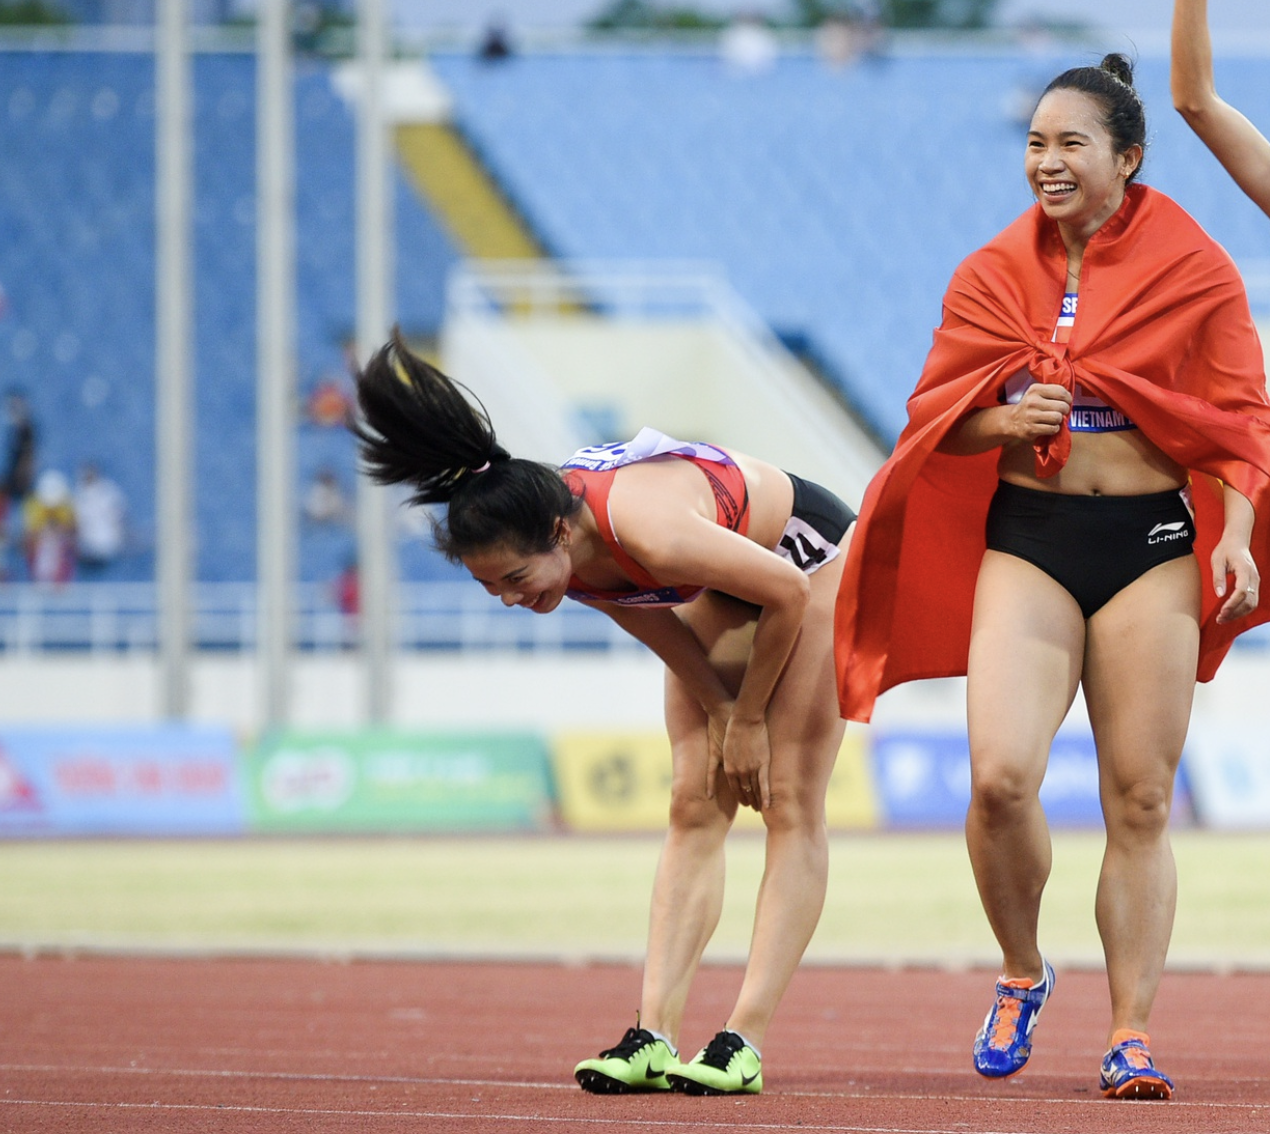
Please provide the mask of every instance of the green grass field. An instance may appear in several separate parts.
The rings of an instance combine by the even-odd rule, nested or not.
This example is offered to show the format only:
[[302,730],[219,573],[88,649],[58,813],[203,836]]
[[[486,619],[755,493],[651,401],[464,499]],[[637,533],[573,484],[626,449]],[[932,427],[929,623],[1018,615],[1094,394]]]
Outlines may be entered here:
[[[642,953],[649,891],[660,843],[654,837],[466,838],[20,842],[0,844],[0,946],[14,948],[72,947],[169,951],[294,951],[340,954],[638,958]],[[994,965],[998,958],[977,898],[960,833],[834,836],[827,908],[808,955],[811,960]],[[1181,892],[1170,963],[1175,965],[1270,966],[1270,835],[1222,835],[1186,830],[1174,834]],[[1053,871],[1043,911],[1042,945],[1053,959],[1069,964],[1101,962],[1092,909],[1102,838],[1094,832],[1057,832]],[[745,954],[764,845],[760,836],[735,835],[729,846],[729,884],[723,917],[707,958],[734,961]]]

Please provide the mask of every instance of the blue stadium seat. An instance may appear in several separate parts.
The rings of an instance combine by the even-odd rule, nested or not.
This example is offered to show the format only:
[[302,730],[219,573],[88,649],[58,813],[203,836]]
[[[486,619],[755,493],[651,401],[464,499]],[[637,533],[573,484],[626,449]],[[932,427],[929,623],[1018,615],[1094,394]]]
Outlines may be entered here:
[[[25,388],[40,424],[40,465],[69,471],[92,459],[125,490],[137,546],[104,576],[126,581],[153,577],[154,491],[155,132],[153,59],[144,53],[6,52],[0,71],[0,181],[0,281],[8,301],[0,325],[4,385]],[[255,575],[255,61],[247,54],[198,56],[194,68],[194,207],[197,574],[205,582],[248,580]],[[296,80],[297,176],[298,376],[301,387],[343,366],[343,347],[354,327],[354,126],[349,110],[333,89],[326,64],[300,60]],[[458,256],[401,178],[397,179],[397,317],[408,331],[428,334],[440,326],[445,273]],[[343,565],[349,542],[304,536],[300,572],[306,580],[327,577]],[[300,468],[311,469],[319,452],[353,481],[352,439],[336,432],[336,455],[325,452],[331,441],[302,428],[298,437]]]
[[[460,122],[553,250],[573,258],[709,258],[722,262],[736,288],[774,327],[812,342],[859,411],[884,438],[894,439],[936,325],[942,293],[957,263],[1032,203],[1022,173],[1023,129],[1012,106],[1084,54],[1028,58],[1000,52],[912,53],[834,73],[809,54],[786,54],[771,72],[748,79],[730,77],[708,52],[599,51],[525,56],[502,68],[479,67],[467,55],[438,53],[431,62],[455,94]],[[1270,229],[1170,109],[1165,60],[1147,58],[1139,67],[1153,141],[1145,178],[1180,199],[1240,260],[1270,256]],[[1258,121],[1270,121],[1270,91],[1258,60],[1222,60],[1222,87]]]
[[[806,341],[881,436],[894,438],[939,316],[941,294],[957,262],[1030,204],[1021,168],[1023,133],[1010,101],[1089,53],[1029,59],[1004,52],[911,53],[833,73],[808,54],[786,54],[771,72],[748,80],[730,76],[708,52],[629,50],[523,55],[498,68],[480,67],[464,53],[440,53],[431,61],[454,94],[462,128],[551,252],[571,258],[716,259],[746,300],[780,332]],[[111,569],[114,579],[151,578],[154,522],[154,65],[145,53],[5,52],[0,72],[0,281],[7,299],[0,330],[3,385],[26,388],[41,426],[40,465],[69,471],[90,458],[121,484],[129,499],[138,547]],[[255,574],[255,62],[249,54],[200,55],[194,68],[198,578],[207,581],[246,580]],[[302,395],[320,376],[341,370],[354,323],[354,123],[322,60],[300,60],[295,83],[297,143],[298,379]],[[1166,61],[1148,57],[1138,67],[1152,138],[1144,178],[1179,199],[1242,262],[1270,263],[1270,228],[1169,107]],[[398,317],[408,332],[434,332],[442,315],[444,278],[457,252],[400,175],[395,184]],[[321,465],[333,467],[351,492],[356,458],[347,435],[305,426],[298,432],[299,485]],[[1270,122],[1270,88],[1259,60],[1221,60],[1222,90],[1257,122]],[[320,581],[344,565],[351,534],[303,531],[300,575]],[[417,542],[402,553],[405,578],[454,577],[454,570]]]

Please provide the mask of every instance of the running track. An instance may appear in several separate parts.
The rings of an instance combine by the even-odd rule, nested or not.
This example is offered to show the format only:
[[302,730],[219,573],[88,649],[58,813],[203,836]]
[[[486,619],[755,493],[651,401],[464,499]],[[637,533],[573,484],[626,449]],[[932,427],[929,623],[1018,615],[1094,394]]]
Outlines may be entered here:
[[[759,1097],[698,1099],[676,1096],[589,1097],[572,1084],[573,1062],[615,1042],[634,1019],[640,976],[634,967],[291,959],[204,959],[0,954],[0,1132],[225,1134],[432,1131],[541,1134],[747,1130],[946,1134],[1182,1134],[1241,1134],[1270,1131],[1270,974],[1168,973],[1153,1018],[1154,1054],[1181,1087],[1172,1103],[1103,1101],[1095,1086],[1105,1036],[1107,996],[1101,973],[1059,969],[1056,993],[1039,1024],[1035,1054],[1026,1074],[1001,1085],[983,1082],[969,1068],[969,1042],[988,1005],[994,973],[806,967],[797,976],[764,1048],[766,1092]],[[695,989],[683,1040],[691,1055],[721,1024],[740,980],[735,967],[706,967]]]

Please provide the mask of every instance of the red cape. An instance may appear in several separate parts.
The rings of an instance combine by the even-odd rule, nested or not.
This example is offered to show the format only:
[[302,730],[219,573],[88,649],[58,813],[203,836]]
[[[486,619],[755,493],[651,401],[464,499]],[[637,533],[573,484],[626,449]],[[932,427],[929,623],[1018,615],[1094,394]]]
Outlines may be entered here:
[[[1005,380],[1026,368],[1043,382],[1075,383],[1127,415],[1155,445],[1190,471],[1197,518],[1196,552],[1204,581],[1210,576],[1209,558],[1224,526],[1220,480],[1243,492],[1257,511],[1251,550],[1262,573],[1270,577],[1270,420],[1263,357],[1240,277],[1228,255],[1173,200],[1145,186],[1129,186],[1123,206],[1090,240],[1083,259],[1079,314],[1068,344],[1050,342],[1064,291],[1067,255],[1056,225],[1036,205],[958,267],[945,296],[943,322],[908,406],[909,421],[892,454],[866,491],[839,592],[835,623],[837,673],[842,716],[867,722],[878,693],[904,681],[966,674],[974,585],[983,551],[986,513],[997,482],[998,449],[970,457],[937,453],[937,445],[970,409],[995,405]],[[1233,624],[1215,624],[1220,602],[1207,583],[1203,590],[1198,680],[1211,680],[1236,634],[1270,618],[1270,604]],[[1042,477],[1059,470],[1071,449],[1067,426],[1037,450],[1037,470]]]

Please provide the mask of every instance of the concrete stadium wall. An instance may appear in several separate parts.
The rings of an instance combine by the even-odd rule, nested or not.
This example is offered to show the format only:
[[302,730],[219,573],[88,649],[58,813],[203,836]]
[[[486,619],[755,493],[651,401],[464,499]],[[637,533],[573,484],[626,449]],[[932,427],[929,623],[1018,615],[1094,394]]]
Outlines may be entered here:
[[[634,651],[615,656],[499,653],[402,657],[397,666],[393,725],[429,728],[660,728],[663,667],[649,654]],[[14,655],[0,658],[0,725],[37,724],[149,723],[162,720],[157,660],[146,656]],[[351,728],[363,725],[364,685],[357,653],[298,657],[295,670],[293,724],[300,728]],[[1212,683],[1197,687],[1193,731],[1217,722],[1270,729],[1270,650],[1235,650]],[[253,656],[225,654],[199,657],[192,668],[192,716],[195,721],[227,725],[247,737],[258,728],[256,666]],[[964,728],[964,681],[952,679],[906,684],[882,696],[874,719],[876,724]],[[1086,719],[1080,697],[1072,710],[1073,722]]]
[[[642,652],[628,651],[610,659],[582,653],[565,657],[504,653],[402,657],[395,670],[394,725],[434,728],[540,728],[570,726],[660,727],[662,676],[660,662]],[[162,720],[158,659],[144,655],[14,655],[0,658],[0,725],[148,723]],[[299,728],[356,728],[365,724],[365,684],[357,652],[298,656],[294,667],[292,724]],[[259,729],[259,683],[254,655],[225,654],[200,655],[191,666],[191,716],[194,721],[227,725],[246,738]]]

